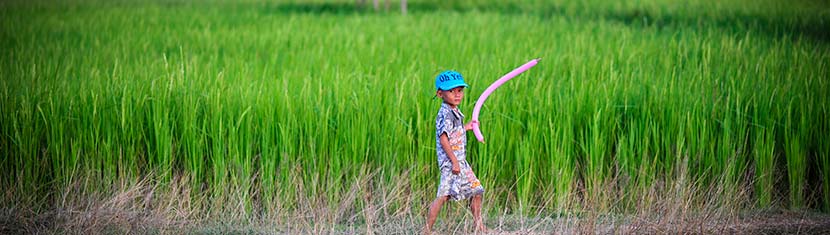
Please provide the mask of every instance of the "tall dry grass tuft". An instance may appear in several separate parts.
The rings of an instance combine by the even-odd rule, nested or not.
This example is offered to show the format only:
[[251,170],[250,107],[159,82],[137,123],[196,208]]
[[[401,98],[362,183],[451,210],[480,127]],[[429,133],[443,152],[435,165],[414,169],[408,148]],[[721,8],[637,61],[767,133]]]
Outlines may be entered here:
[[44,206],[40,207],[42,211],[26,211],[21,208],[9,207],[4,207],[0,231],[14,233],[52,233],[61,234],[136,233],[176,229],[193,224],[198,221],[201,211],[187,200],[190,190],[185,178],[177,177],[168,184],[162,184],[153,181],[151,177],[145,177],[141,180],[132,182],[122,181],[111,186],[107,193],[90,189],[89,180],[79,180],[70,184],[56,195]]
[[[308,193],[312,186],[323,182],[317,178],[307,181],[300,177],[302,170],[292,169],[292,183],[281,187],[290,187],[297,201],[294,205],[261,206],[265,199],[259,197],[254,212],[249,212],[234,202],[244,201],[238,196],[246,194],[235,190],[250,190],[237,187],[221,190],[222,195],[209,195],[210,189],[195,194],[188,176],[174,176],[168,181],[160,181],[149,175],[138,181],[115,183],[108,192],[89,190],[88,180],[78,180],[69,185],[40,211],[32,211],[13,203],[5,205],[0,213],[0,230],[3,234],[38,233],[70,234],[133,233],[180,233],[184,232],[285,234],[417,234],[423,225],[427,206],[434,196],[434,188],[412,188],[410,170],[396,173],[360,168],[339,197],[331,199],[323,194]],[[604,181],[602,188],[604,197],[574,194],[565,196],[567,203],[549,203],[545,206],[495,210],[490,206],[512,198],[499,198],[494,195],[510,195],[515,188],[494,186],[485,194],[483,211],[485,222],[494,234],[655,234],[676,233],[715,234],[777,231],[781,232],[802,231],[815,232],[830,231],[830,221],[827,215],[792,212],[758,212],[750,213],[740,210],[750,203],[749,194],[752,184],[743,185],[739,190],[709,186],[692,180],[680,172],[673,178],[663,179],[633,195],[634,191],[623,191],[623,180]],[[474,234],[471,215],[465,202],[446,203],[435,227],[437,234]],[[23,195],[7,196],[3,200],[10,202],[25,200]],[[731,195],[736,200],[727,204],[715,198]],[[638,198],[633,201],[626,201],[621,198]],[[221,204],[209,201],[220,200]]]

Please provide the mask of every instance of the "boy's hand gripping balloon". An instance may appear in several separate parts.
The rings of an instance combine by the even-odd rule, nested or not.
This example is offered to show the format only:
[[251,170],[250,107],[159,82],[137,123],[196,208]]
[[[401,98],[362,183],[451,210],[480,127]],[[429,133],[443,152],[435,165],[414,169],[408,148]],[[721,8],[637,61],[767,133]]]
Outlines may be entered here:
[[532,67],[536,65],[539,59],[532,60],[508,73],[503,76],[490,85],[481,95],[476,102],[473,112],[472,121],[477,121],[472,125],[474,133],[476,137],[479,142],[484,142],[484,138],[479,128],[478,120],[480,109],[484,102],[493,91],[502,85],[502,84]]

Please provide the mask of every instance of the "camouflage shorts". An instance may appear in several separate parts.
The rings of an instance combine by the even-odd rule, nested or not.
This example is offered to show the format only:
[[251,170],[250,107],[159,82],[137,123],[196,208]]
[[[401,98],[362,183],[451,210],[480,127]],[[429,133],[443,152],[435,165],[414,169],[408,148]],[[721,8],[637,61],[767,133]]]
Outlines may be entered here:
[[440,183],[438,188],[437,197],[450,196],[450,200],[457,201],[467,199],[475,195],[479,195],[484,193],[484,189],[480,182],[475,175],[466,160],[459,160],[460,174],[452,174],[452,165],[451,161],[446,161],[440,166],[441,174]]

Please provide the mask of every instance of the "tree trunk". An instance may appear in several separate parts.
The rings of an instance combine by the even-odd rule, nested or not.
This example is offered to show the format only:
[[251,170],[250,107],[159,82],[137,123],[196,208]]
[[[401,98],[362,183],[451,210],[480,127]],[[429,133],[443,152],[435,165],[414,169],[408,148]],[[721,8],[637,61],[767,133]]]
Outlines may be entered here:
[[401,0],[401,11],[403,15],[406,15],[407,11],[407,1],[405,0]]
[[373,6],[375,11],[378,11],[379,9],[379,0],[373,0]]

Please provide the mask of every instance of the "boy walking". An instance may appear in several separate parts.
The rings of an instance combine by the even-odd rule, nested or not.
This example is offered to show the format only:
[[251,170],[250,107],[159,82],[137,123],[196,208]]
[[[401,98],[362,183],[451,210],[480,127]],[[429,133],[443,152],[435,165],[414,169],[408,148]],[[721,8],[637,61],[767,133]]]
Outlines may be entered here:
[[436,141],[438,165],[441,173],[440,182],[435,200],[430,205],[425,229],[425,233],[431,233],[434,222],[444,203],[448,200],[458,201],[468,199],[471,211],[473,215],[476,230],[484,232],[486,228],[481,219],[481,204],[484,188],[474,174],[471,167],[466,160],[466,131],[471,130],[476,121],[463,125],[464,116],[457,107],[462,101],[464,94],[464,89],[468,86],[461,75],[454,71],[444,71],[436,77],[436,96],[440,97],[443,101],[436,117]]

